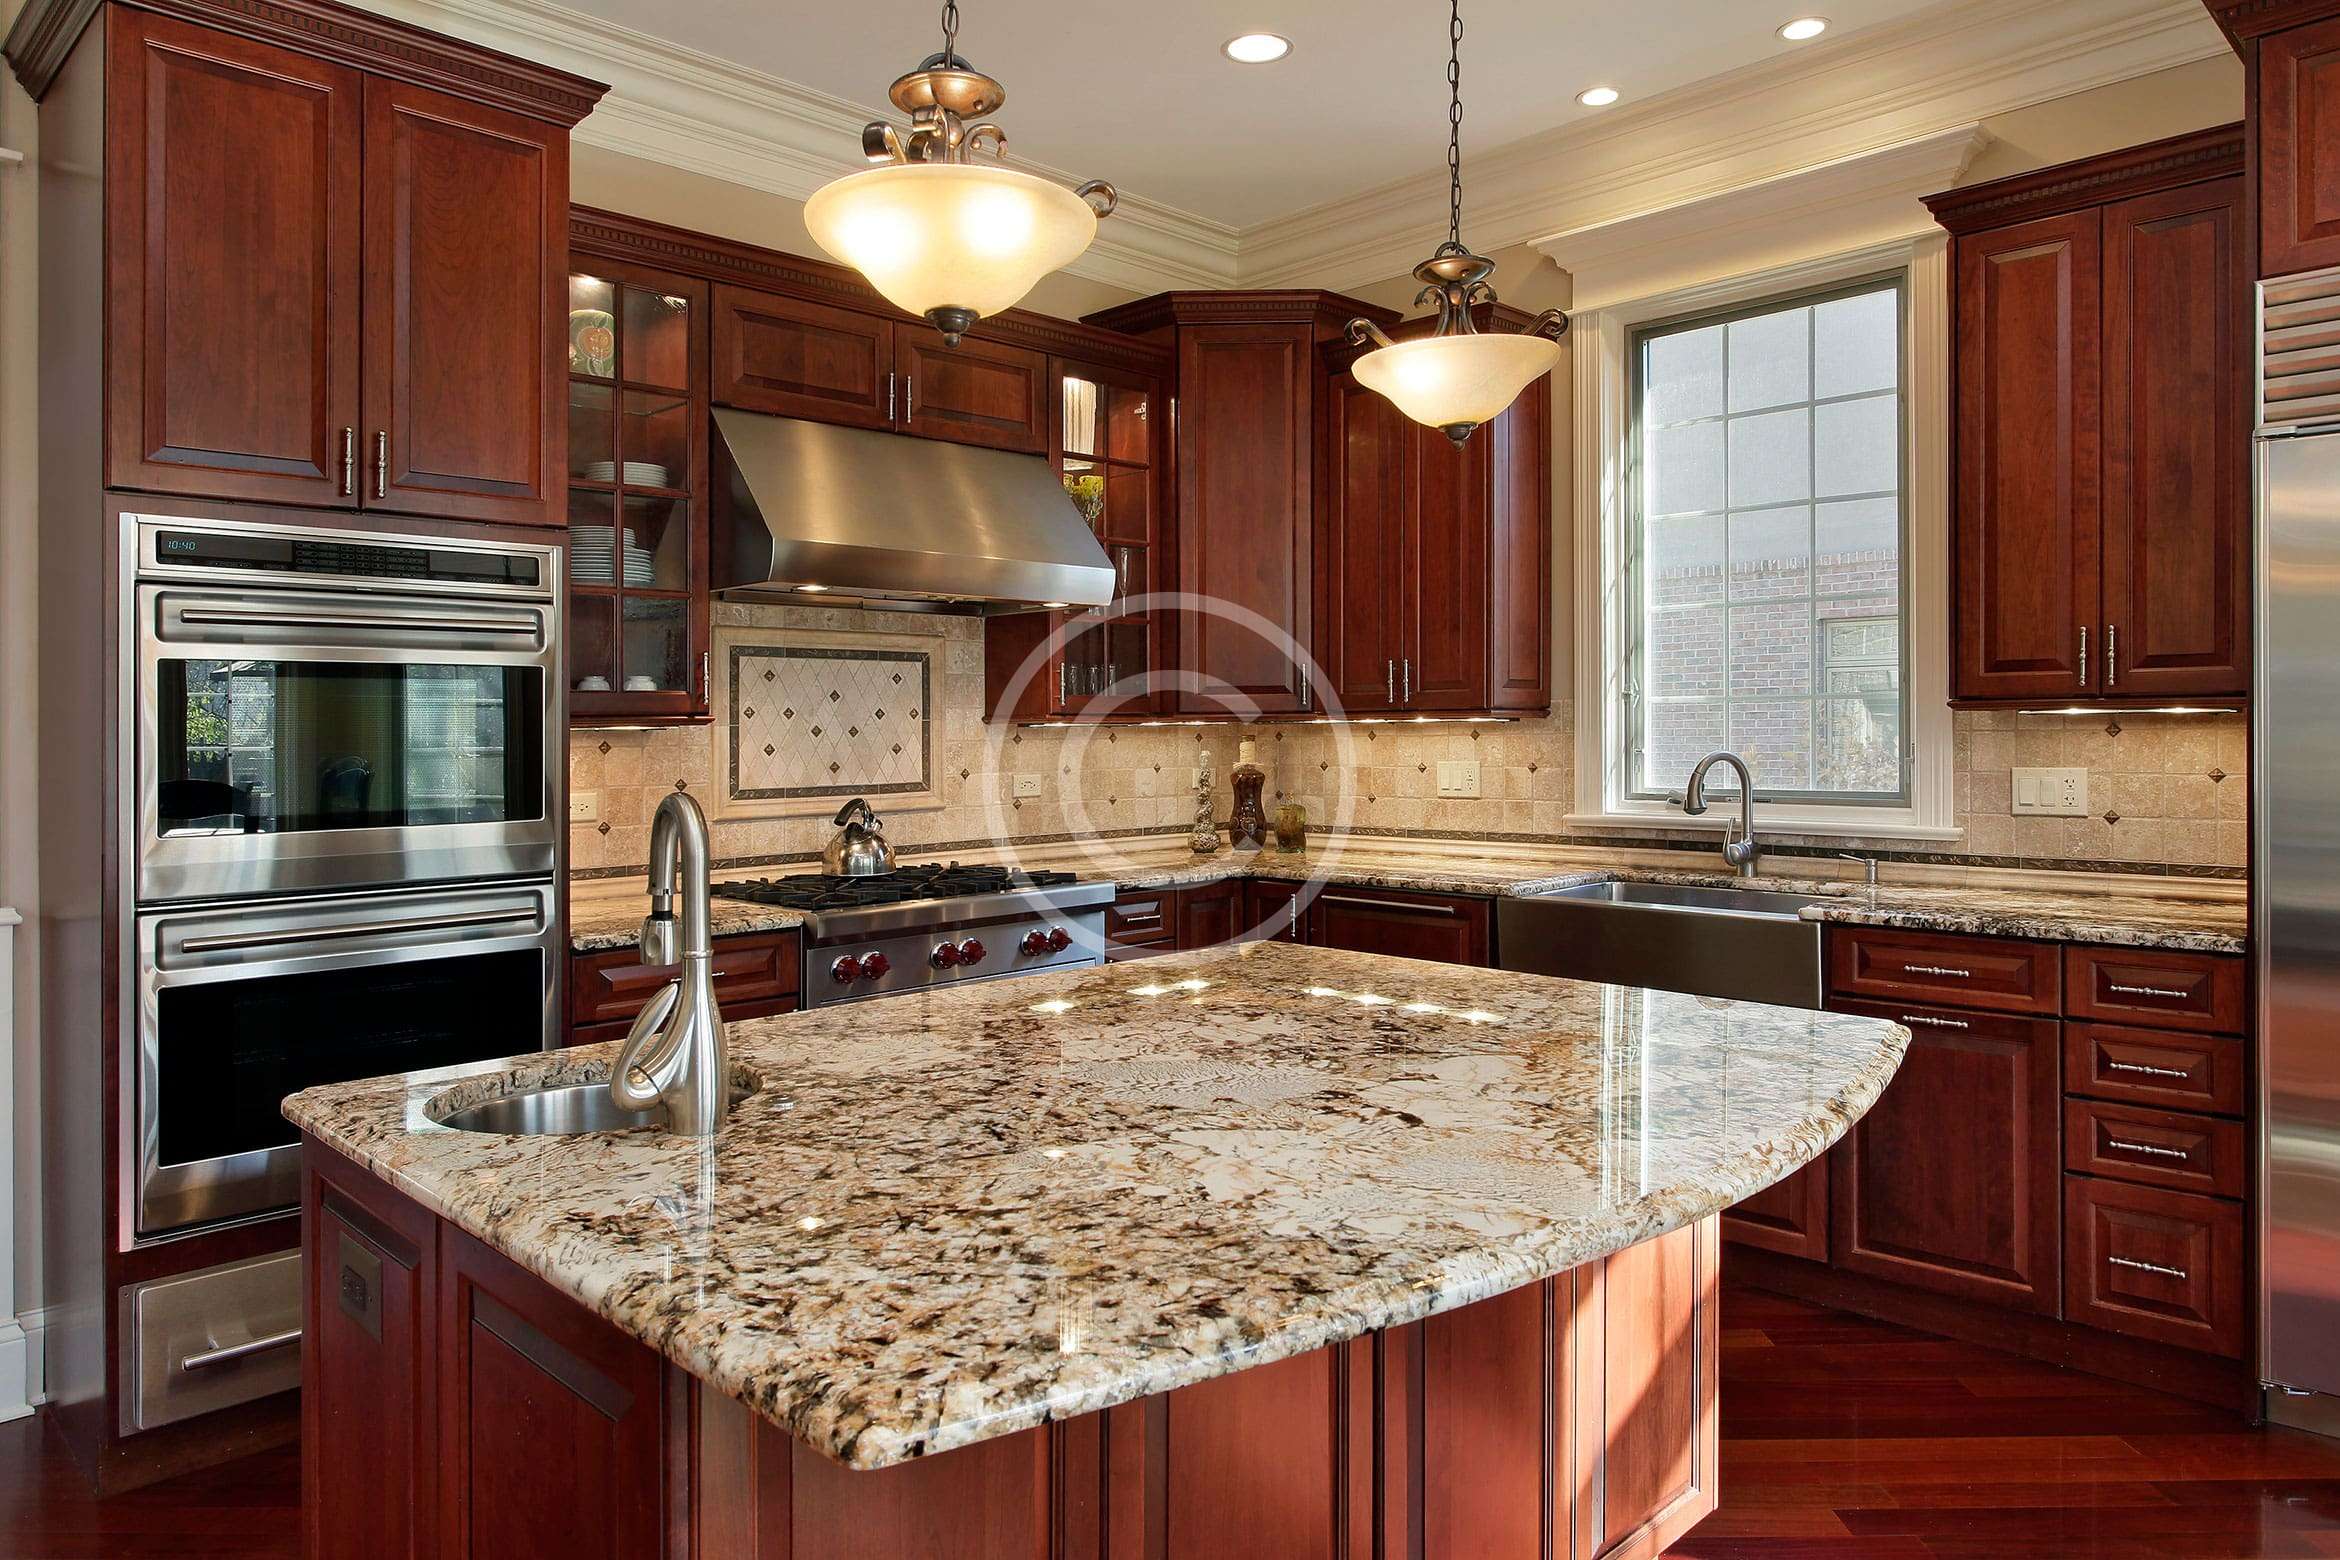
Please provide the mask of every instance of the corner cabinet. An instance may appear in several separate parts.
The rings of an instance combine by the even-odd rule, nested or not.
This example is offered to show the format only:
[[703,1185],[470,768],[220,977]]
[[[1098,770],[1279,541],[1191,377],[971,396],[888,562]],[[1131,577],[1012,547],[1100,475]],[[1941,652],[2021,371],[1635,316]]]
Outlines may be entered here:
[[1936,196],[1927,205],[1954,236],[1953,704],[2247,698],[2250,684],[2249,331],[2241,126],[2228,126]]
[[[483,91],[484,102],[398,78],[401,59],[369,49],[368,17],[308,51],[117,5],[101,12],[106,51],[106,485],[116,488],[526,525],[558,525],[568,131],[600,89],[535,67],[561,102],[524,103],[515,91]],[[295,22],[338,19],[339,8],[300,9]]]

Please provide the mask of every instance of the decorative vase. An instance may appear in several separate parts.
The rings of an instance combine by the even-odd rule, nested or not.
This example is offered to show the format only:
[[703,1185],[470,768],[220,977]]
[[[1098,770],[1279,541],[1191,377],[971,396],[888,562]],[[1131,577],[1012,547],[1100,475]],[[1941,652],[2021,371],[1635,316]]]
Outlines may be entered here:
[[1261,799],[1266,774],[1254,761],[1255,744],[1247,739],[1240,743],[1238,762],[1232,772],[1234,805],[1229,822],[1229,840],[1233,848],[1257,850],[1265,843],[1267,824]]
[[1195,855],[1208,855],[1216,852],[1221,844],[1217,830],[1213,797],[1214,790],[1208,749],[1198,750],[1198,760],[1194,817],[1190,837],[1190,847]]
[[1296,852],[1305,848],[1307,819],[1304,807],[1297,803],[1285,803],[1278,808],[1274,816],[1274,833],[1279,849],[1289,852]]

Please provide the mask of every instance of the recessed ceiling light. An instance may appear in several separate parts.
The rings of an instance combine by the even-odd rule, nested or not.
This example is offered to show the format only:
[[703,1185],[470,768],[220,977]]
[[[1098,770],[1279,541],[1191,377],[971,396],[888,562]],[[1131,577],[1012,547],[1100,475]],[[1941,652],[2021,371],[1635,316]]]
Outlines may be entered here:
[[1289,39],[1277,34],[1263,32],[1242,34],[1228,40],[1223,46],[1223,53],[1233,61],[1246,64],[1265,64],[1280,60],[1291,52],[1292,45]]
[[1620,94],[1616,88],[1605,86],[1594,86],[1577,94],[1577,100],[1581,105],[1589,107],[1605,107],[1618,101]]
[[1791,41],[1805,41],[1816,37],[1825,31],[1828,25],[1826,19],[1818,17],[1802,17],[1790,21],[1778,28],[1779,36]]

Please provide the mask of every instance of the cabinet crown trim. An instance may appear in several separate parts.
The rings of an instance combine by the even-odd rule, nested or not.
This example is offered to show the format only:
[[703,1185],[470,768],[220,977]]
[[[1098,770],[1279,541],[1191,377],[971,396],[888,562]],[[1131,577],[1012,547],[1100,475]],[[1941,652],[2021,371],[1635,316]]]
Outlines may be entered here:
[[1138,334],[1173,325],[1287,323],[1314,323],[1338,330],[1353,318],[1364,317],[1385,328],[1395,326],[1402,317],[1399,313],[1340,293],[1314,289],[1179,291],[1161,293],[1082,317],[1084,323],[1109,330]]
[[2203,0],[2207,8],[2236,51],[2248,57],[2246,43],[2267,34],[2340,16],[2340,5],[2333,0]]
[[[570,128],[583,118],[608,90],[604,84],[326,0],[140,0],[139,8],[293,50],[378,75],[395,78]],[[106,0],[30,0],[1,46],[25,91],[37,101],[44,96],[88,24],[99,15]]]
[[2049,216],[2065,214],[2164,189],[2242,173],[2244,166],[2244,128],[2237,122],[1924,197],[1924,204],[1942,226],[1954,234],[1967,234]]

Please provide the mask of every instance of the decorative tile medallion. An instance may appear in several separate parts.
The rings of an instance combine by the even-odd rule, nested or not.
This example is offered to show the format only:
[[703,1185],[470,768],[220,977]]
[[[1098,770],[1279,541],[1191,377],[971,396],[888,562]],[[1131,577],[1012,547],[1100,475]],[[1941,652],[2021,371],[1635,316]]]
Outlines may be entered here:
[[760,802],[928,792],[931,785],[933,656],[925,650],[733,643],[728,652],[728,699],[724,708],[729,800]]

